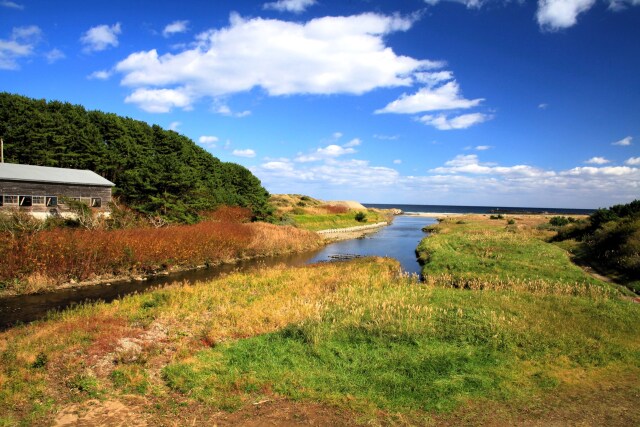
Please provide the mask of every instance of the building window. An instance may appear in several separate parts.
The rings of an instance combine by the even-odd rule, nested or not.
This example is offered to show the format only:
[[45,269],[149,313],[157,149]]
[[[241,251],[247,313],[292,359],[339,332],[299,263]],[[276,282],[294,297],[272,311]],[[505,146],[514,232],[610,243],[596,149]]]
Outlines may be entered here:
[[19,206],[25,207],[29,207],[32,206],[32,196],[20,195],[19,198]]
[[14,195],[5,195],[4,198],[4,204],[18,204],[18,196]]
[[46,196],[45,199],[45,203],[47,207],[56,207],[58,204],[58,200],[57,196]]
[[32,204],[35,205],[44,205],[45,203],[45,197],[43,196],[32,196]]
[[96,208],[100,208],[101,206],[101,198],[91,198],[91,205],[89,206]]

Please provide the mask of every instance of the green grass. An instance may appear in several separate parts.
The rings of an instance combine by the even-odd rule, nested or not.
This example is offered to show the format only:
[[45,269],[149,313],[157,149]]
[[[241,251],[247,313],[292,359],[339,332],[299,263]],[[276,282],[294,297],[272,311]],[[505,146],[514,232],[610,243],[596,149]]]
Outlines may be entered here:
[[297,226],[306,230],[315,231],[330,229],[343,228],[373,224],[386,221],[388,220],[387,216],[379,212],[369,209],[366,213],[366,220],[362,221],[355,220],[356,212],[352,212],[341,214],[293,214],[291,215]]
[[506,225],[503,221],[490,221],[477,216],[474,220],[467,219],[463,224],[449,220],[438,225],[437,232],[422,240],[416,250],[423,265],[423,274],[430,283],[444,286],[486,288],[554,288],[558,293],[608,292],[613,289],[593,277],[571,262],[569,252],[559,246],[550,244],[544,241],[548,234],[536,231],[535,227]]
[[557,372],[567,369],[589,369],[617,363],[640,367],[639,332],[634,329],[640,314],[638,306],[615,299],[595,300],[590,298],[549,295],[541,297],[526,293],[464,291],[422,286],[404,279],[380,282],[373,277],[364,277],[366,286],[351,284],[327,300],[327,309],[319,319],[294,323],[276,332],[220,345],[198,353],[195,358],[170,365],[162,371],[167,384],[177,391],[223,409],[235,408],[250,400],[260,399],[267,390],[292,399],[313,399],[370,413],[379,410],[412,414],[422,411],[449,411],[471,397],[503,400],[528,397],[553,388],[561,382]]

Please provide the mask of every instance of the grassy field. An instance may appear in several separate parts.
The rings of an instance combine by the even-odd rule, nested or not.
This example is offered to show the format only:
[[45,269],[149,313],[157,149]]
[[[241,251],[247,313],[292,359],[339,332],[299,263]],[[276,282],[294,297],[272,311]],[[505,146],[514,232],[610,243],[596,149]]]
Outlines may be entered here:
[[[489,286],[491,273],[478,271],[484,286],[445,280],[422,283],[399,274],[397,261],[373,258],[294,269],[272,269],[253,274],[239,274],[192,286],[176,285],[145,294],[129,296],[116,303],[87,305],[53,316],[49,320],[0,333],[0,425],[46,424],[59,413],[87,417],[106,407],[125,407],[102,422],[114,424],[119,414],[154,425],[234,423],[271,416],[273,424],[301,413],[307,423],[346,425],[361,424],[441,425],[477,424],[510,425],[520,423],[542,426],[550,421],[573,424],[638,425],[637,404],[640,391],[640,306],[620,296],[616,290],[578,273],[564,272],[572,266],[565,255],[558,265],[550,263],[543,285],[533,286],[526,267],[515,268],[512,288],[506,276]],[[456,235],[458,226],[470,235],[486,229],[485,238],[504,233],[505,224],[470,221],[466,224],[443,224],[438,247],[450,246],[442,238]],[[535,238],[535,226],[522,225],[517,231]],[[477,245],[479,255],[488,249]]]
[[367,210],[362,212],[366,214],[366,218],[362,221],[357,221],[354,215],[358,212],[338,213],[306,213],[292,214],[291,216],[296,225],[300,228],[307,230],[314,231],[352,227],[378,223],[390,220],[387,215],[377,210]]
[[479,215],[460,218],[447,218],[432,228],[433,233],[419,244],[417,253],[423,266],[423,274],[427,283],[438,286],[478,289],[526,290],[532,292],[587,295],[607,294],[613,291],[611,287],[596,279],[571,262],[569,253],[561,247],[546,242],[555,233],[539,226],[549,221],[543,216],[523,216],[497,220]]

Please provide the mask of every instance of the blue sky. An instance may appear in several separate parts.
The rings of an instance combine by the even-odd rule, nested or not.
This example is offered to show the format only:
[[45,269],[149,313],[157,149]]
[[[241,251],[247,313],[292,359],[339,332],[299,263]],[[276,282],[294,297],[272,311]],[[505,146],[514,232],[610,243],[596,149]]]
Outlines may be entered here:
[[360,0],[200,1],[70,1],[0,0],[0,90],[36,98],[66,101],[160,125],[186,135],[220,159],[239,163],[251,169],[271,193],[302,193],[325,199],[354,199],[360,202],[591,208],[629,202],[640,194],[640,0],[413,0],[391,1]]

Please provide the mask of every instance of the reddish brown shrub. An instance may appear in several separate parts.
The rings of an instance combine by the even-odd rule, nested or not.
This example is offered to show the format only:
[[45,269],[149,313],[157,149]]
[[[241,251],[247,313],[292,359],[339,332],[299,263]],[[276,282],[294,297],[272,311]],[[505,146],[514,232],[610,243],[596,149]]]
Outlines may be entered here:
[[349,211],[348,207],[340,205],[323,205],[322,208],[326,210],[327,213],[334,214],[341,214],[346,213]]
[[[0,236],[0,281],[8,282],[16,278],[22,280],[36,273],[59,283],[72,279],[85,280],[97,275],[133,273],[147,273],[176,266],[188,267],[209,263],[229,262],[235,259],[248,256],[263,256],[314,248],[320,244],[317,234],[288,227],[279,227],[264,223],[242,224],[235,222],[206,221],[193,225],[172,226],[160,228],[137,228],[121,230],[101,230],[57,229],[13,237],[8,233]],[[232,217],[239,219],[239,214]]]
[[249,222],[252,218],[252,213],[250,209],[237,206],[220,206],[219,208],[202,216],[208,219],[215,221],[237,223],[242,223]]

